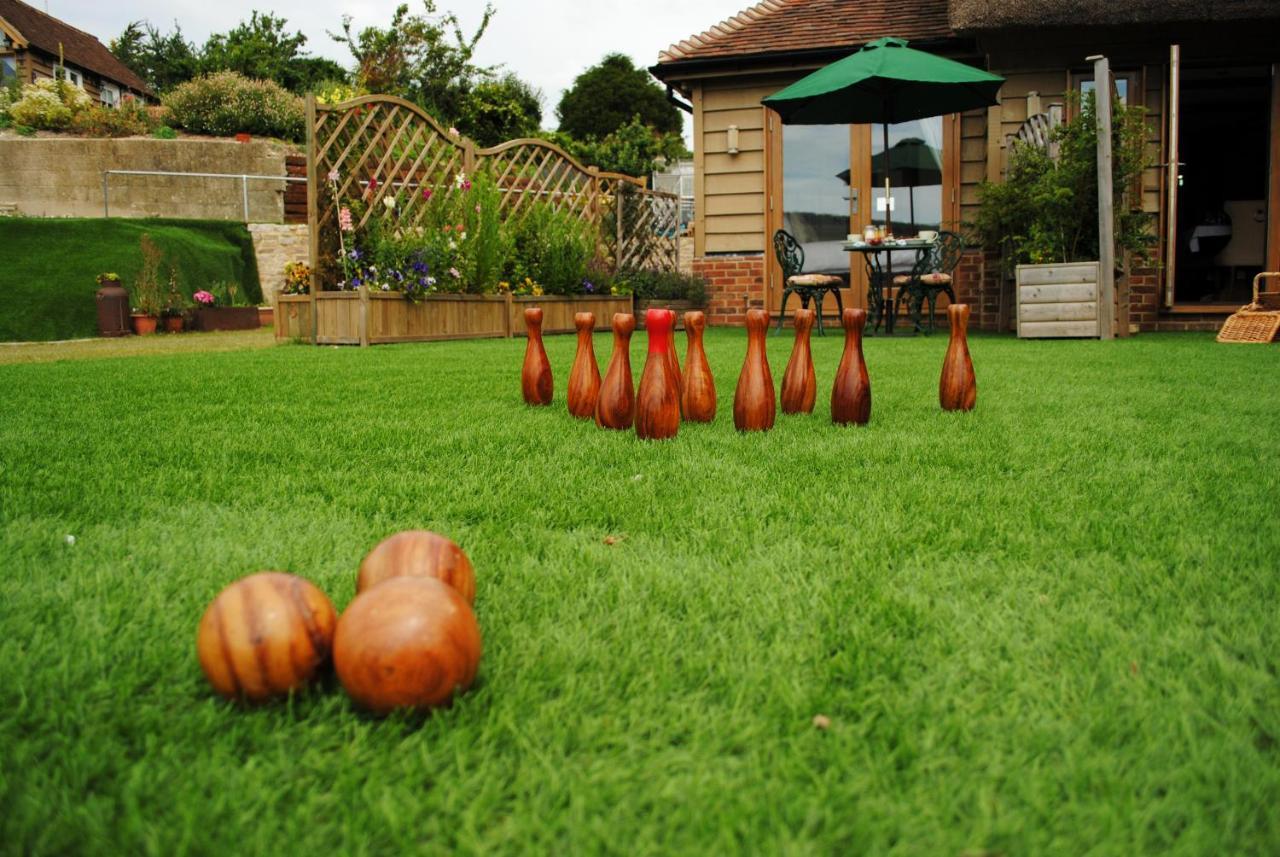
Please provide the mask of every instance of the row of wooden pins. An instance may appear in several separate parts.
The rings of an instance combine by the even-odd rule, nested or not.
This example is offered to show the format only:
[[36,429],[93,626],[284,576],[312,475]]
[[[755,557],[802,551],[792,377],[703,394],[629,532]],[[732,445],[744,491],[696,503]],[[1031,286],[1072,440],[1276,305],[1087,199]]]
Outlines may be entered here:
[[[635,328],[635,316],[624,313],[615,314],[612,321],[614,336],[613,353],[602,381],[593,348],[594,314],[585,312],[574,315],[579,341],[566,395],[569,413],[581,419],[594,418],[600,428],[634,429],[641,439],[666,439],[677,434],[680,421],[711,422],[716,414],[715,384],[702,342],[706,315],[696,310],[683,315],[688,343],[683,372],[676,352],[674,337],[675,312],[655,308],[646,312],[648,351],[638,390],[633,387],[629,343]],[[734,423],[740,431],[768,430],[774,426],[777,405],[765,345],[769,318],[762,309],[747,312],[748,348],[735,392]],[[831,391],[831,419],[838,425],[866,425],[870,420],[872,387],[861,347],[866,311],[852,308],[843,311],[844,348]],[[967,343],[968,305],[954,304],[948,308],[951,334],[939,384],[939,401],[944,410],[972,410],[976,401],[976,382]],[[785,414],[812,413],[816,398],[816,380],[809,339],[815,319],[814,310],[800,309],[794,313],[795,340],[783,379],[780,403]],[[525,309],[528,341],[522,375],[524,401],[533,405],[551,405],[553,389],[551,368],[541,336],[542,309]]]

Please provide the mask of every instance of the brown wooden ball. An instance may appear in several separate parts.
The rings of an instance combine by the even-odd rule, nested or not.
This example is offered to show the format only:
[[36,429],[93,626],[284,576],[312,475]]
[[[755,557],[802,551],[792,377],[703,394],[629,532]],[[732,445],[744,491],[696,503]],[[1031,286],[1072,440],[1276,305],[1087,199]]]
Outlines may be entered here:
[[334,660],[337,676],[351,697],[360,705],[376,713],[385,713],[397,708],[429,708],[448,704],[455,692],[467,689],[472,683],[478,669],[482,647],[479,625],[469,604],[455,589],[431,577],[398,577],[358,594],[340,617],[334,639]]
[[197,653],[202,670],[215,690],[224,697],[259,701],[282,695],[306,685],[330,657],[337,617],[332,603],[320,589],[301,577],[281,572],[259,572],[234,582],[219,593],[202,616],[197,635]]
[[451,586],[472,605],[476,589],[473,566],[464,551],[450,539],[432,532],[423,530],[402,531],[388,537],[374,547],[361,563],[358,574],[356,592],[360,593],[371,587],[394,577],[411,576],[436,578]]

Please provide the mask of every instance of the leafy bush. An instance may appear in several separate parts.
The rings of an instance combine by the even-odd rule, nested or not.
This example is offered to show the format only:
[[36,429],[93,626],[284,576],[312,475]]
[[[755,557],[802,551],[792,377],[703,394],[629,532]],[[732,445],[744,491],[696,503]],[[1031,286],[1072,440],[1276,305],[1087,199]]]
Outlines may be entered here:
[[160,282],[160,272],[163,260],[163,253],[148,234],[143,234],[140,239],[140,246],[142,262],[137,275],[129,288],[130,300],[135,311],[145,315],[159,316],[163,308],[162,288]]
[[[983,205],[974,224],[984,245],[1005,250],[1004,264],[1010,269],[1019,263],[1061,263],[1099,259],[1097,172],[1096,162],[1097,126],[1094,93],[1090,93],[1080,104],[1076,116],[1053,129],[1051,140],[1059,147],[1056,161],[1042,148],[1014,141],[1004,182],[984,182],[979,190]],[[1145,165],[1146,112],[1142,106],[1125,107],[1117,101],[1114,105],[1113,132],[1113,163],[1114,225],[1116,249],[1142,255],[1149,249],[1151,217],[1141,210],[1141,194],[1133,192]]]
[[90,106],[90,99],[83,90],[63,80],[43,79],[23,85],[20,97],[7,109],[13,123],[43,130],[60,130],[69,127],[77,114]]
[[629,270],[618,273],[615,279],[615,285],[620,293],[630,293],[640,300],[687,300],[698,306],[704,305],[706,298],[706,282],[699,277],[678,272],[666,272],[646,270]]
[[272,82],[252,80],[234,72],[216,72],[181,84],[164,97],[170,124],[198,133],[228,137],[241,132],[298,141],[303,139],[305,132],[305,113],[302,99]]
[[177,132],[171,127],[167,125],[160,125],[152,132],[152,136],[157,139],[168,140],[176,139],[178,136]]
[[588,269],[596,254],[597,236],[594,226],[570,213],[558,210],[547,204],[536,203],[513,223],[506,224],[512,235],[513,252],[509,260],[506,280],[519,281],[529,278],[541,284],[548,294],[559,295],[581,294],[587,281]]
[[74,115],[71,125],[73,131],[87,136],[102,137],[120,137],[146,134],[153,128],[151,116],[143,106],[134,101],[128,101],[113,109],[102,106],[91,106]]

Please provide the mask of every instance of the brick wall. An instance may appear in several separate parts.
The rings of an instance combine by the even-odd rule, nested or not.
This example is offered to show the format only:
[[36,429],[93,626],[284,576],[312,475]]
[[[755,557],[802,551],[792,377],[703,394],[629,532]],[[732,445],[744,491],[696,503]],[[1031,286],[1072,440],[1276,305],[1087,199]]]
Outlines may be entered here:
[[1132,268],[1128,275],[1129,299],[1129,323],[1131,332],[1153,331],[1158,329],[1160,305],[1159,282],[1158,270],[1152,268]]
[[963,253],[953,276],[953,285],[958,301],[970,305],[970,329],[996,331],[1010,329],[1013,305],[1012,283],[1002,276],[1000,265],[1000,257],[997,252],[974,250]]
[[765,309],[764,254],[743,254],[739,255],[719,255],[694,258],[692,264],[693,273],[708,282],[706,311],[708,324],[744,326],[746,311],[751,308]]

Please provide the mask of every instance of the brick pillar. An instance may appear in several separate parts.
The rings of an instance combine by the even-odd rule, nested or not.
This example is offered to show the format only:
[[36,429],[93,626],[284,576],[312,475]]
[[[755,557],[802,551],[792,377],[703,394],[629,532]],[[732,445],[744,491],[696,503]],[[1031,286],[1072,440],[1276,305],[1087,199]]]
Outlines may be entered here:
[[745,314],[748,309],[765,309],[764,255],[757,253],[704,256],[693,258],[692,269],[694,274],[707,282],[707,319],[709,324],[740,326],[745,325]]
[[1159,278],[1157,269],[1149,267],[1131,267],[1128,274],[1129,296],[1129,319],[1131,331],[1153,331],[1157,329],[1158,315],[1160,307]]

